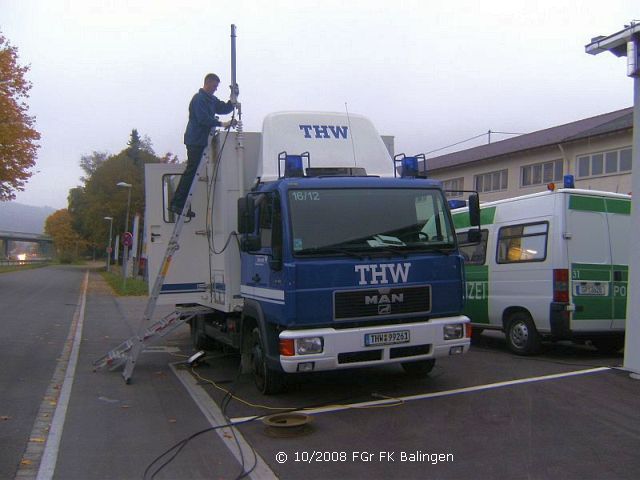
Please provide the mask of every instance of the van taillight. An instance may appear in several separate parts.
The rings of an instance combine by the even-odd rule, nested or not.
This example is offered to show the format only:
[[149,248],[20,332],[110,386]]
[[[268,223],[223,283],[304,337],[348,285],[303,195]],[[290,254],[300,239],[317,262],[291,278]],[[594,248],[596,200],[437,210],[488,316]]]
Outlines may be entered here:
[[553,269],[553,301],[556,302],[569,303],[569,273],[568,269]]

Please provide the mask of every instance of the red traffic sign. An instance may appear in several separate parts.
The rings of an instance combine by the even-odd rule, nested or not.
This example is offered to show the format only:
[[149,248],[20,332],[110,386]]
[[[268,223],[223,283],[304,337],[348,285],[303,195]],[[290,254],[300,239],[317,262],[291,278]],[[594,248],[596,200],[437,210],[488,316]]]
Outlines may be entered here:
[[107,247],[106,252],[110,254],[111,252],[112,254],[112,249],[111,247]]
[[131,233],[129,232],[124,232],[122,236],[122,241],[123,245],[127,247],[131,247],[133,242],[133,238]]

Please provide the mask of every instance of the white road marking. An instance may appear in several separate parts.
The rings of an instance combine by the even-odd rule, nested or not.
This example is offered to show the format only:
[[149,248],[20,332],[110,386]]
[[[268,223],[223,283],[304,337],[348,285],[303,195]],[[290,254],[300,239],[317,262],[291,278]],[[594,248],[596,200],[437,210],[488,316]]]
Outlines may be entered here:
[[37,478],[42,479],[48,479],[52,478],[55,468],[60,441],[76,364],[81,336],[89,274],[86,270],[78,302],[74,314],[69,331],[52,377],[38,411],[26,448],[15,477],[16,480]]
[[[277,480],[277,477],[262,458],[248,443],[237,429],[232,427],[217,428],[215,431],[240,464],[244,463],[245,468],[249,469],[253,464],[254,457],[257,465],[249,475],[252,480]],[[171,369],[187,390],[209,422],[211,426],[215,427],[229,423],[218,406],[198,383],[196,379],[187,371],[177,369],[174,364],[170,364]],[[237,443],[234,437],[234,433],[237,439]],[[240,447],[238,450],[238,443]]]
[[[351,404],[339,405],[306,410],[300,409],[306,414],[315,414],[340,411],[351,409],[357,409],[381,406],[403,402],[448,396],[501,388],[516,385],[550,380],[611,370],[611,367],[599,367],[595,368],[527,378],[513,380],[443,391],[402,397],[391,397],[387,399]],[[254,416],[240,417],[230,419],[232,423],[238,423],[257,418]]]
[[[66,369],[64,379],[56,405],[55,411],[48,435],[37,476],[37,480],[47,480],[52,478],[55,471],[62,434],[74,379],[78,359],[84,319],[89,272],[86,270],[79,301],[66,343],[73,342],[70,354],[63,353],[58,363],[57,371]],[[55,373],[52,383],[58,384]]]

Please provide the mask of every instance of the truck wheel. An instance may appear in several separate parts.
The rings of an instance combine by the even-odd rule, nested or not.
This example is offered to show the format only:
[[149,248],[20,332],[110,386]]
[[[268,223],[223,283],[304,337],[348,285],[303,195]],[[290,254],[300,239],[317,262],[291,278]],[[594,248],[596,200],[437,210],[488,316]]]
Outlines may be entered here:
[[412,362],[406,362],[400,363],[405,372],[406,373],[413,376],[426,376],[431,372],[435,365],[435,359],[427,359],[429,360],[424,360]]
[[624,347],[624,338],[608,337],[602,338],[595,338],[590,341],[596,349],[600,352],[604,354],[611,354],[616,353]]
[[279,393],[283,389],[284,383],[283,373],[271,369],[267,366],[266,359],[266,353],[265,344],[259,329],[255,327],[252,333],[251,368],[255,384],[259,391],[263,394],[267,395]]
[[195,316],[190,322],[191,341],[195,350],[214,350],[217,348],[217,344],[214,340],[207,336],[204,330],[204,325],[205,319],[201,316]]
[[506,327],[506,340],[508,348],[514,353],[518,355],[532,355],[539,352],[541,344],[540,336],[529,314],[522,312],[516,312],[510,316],[509,320]]

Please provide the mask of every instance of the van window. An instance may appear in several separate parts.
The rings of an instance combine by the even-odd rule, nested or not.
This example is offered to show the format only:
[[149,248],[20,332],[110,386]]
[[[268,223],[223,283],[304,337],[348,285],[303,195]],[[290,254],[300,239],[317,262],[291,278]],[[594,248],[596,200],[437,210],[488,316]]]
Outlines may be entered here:
[[542,261],[546,259],[548,228],[548,222],[542,222],[540,223],[518,225],[500,228],[498,235],[497,258],[497,263],[501,264],[508,263],[516,263]]
[[470,244],[468,237],[468,232],[462,232],[456,234],[460,252],[463,257],[465,264],[470,265],[483,265],[486,260],[486,256],[488,236],[488,230],[484,229],[481,232],[481,242],[477,244]]

